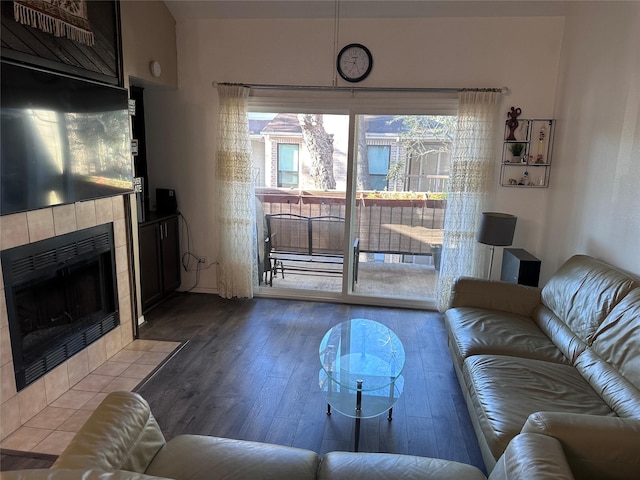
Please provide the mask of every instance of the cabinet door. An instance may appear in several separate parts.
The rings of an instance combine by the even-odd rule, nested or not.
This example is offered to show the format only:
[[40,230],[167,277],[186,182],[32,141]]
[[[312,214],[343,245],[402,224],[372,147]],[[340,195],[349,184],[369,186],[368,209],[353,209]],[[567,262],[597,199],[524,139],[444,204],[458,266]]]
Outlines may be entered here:
[[141,282],[141,300],[143,312],[148,307],[158,301],[162,296],[162,282],[160,264],[159,260],[160,256],[160,245],[159,224],[153,223],[139,228],[139,239]]
[[163,291],[164,294],[171,292],[180,286],[180,259],[179,238],[178,217],[174,217],[160,224],[160,226],[163,230],[162,239],[162,263]]

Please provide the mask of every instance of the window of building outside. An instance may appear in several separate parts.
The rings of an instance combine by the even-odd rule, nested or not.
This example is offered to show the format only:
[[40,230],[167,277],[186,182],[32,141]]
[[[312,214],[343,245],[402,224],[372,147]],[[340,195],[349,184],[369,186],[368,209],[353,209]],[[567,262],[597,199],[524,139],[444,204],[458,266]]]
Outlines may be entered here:
[[387,189],[388,185],[388,177],[390,160],[391,148],[390,146],[375,146],[369,145],[367,154],[368,156],[368,170],[371,187],[374,190],[382,191]]
[[288,144],[280,143],[278,146],[278,180],[277,178],[278,187],[282,187],[295,188],[299,186],[299,164],[298,160],[299,146],[296,144]]

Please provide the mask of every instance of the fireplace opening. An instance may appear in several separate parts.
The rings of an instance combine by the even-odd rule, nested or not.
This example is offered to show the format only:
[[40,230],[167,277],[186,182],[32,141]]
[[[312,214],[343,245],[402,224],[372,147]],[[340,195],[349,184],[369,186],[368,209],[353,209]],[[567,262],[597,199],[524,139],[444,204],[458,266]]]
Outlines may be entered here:
[[119,325],[116,299],[114,250],[112,225],[108,224],[2,251],[2,258],[9,325],[17,388],[21,390]]

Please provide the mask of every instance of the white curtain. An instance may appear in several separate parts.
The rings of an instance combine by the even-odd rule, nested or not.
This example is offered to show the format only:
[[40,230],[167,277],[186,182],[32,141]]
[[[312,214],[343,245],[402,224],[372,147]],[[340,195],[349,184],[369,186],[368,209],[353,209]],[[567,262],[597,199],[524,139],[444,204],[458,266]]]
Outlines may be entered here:
[[440,311],[447,310],[450,301],[452,285],[458,276],[482,277],[486,275],[487,247],[478,243],[476,237],[481,213],[486,209],[488,193],[493,181],[496,159],[494,146],[497,140],[499,92],[491,91],[462,91],[459,97],[459,106],[456,139],[454,144],[444,231],[443,247],[437,293],[437,306]]
[[253,167],[248,127],[247,103],[249,88],[238,86],[217,85],[219,100],[219,127],[217,143],[216,195],[217,229],[220,245],[217,272],[217,287],[219,295],[225,298],[239,297],[251,299],[258,279],[257,260],[257,240],[255,214],[255,194],[252,173]]

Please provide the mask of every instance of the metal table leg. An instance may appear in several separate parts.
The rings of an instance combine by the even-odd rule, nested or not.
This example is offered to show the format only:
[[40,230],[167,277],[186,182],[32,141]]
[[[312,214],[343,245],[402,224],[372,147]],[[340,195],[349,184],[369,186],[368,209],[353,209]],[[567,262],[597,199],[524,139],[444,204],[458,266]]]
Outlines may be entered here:
[[[395,380],[396,377],[391,377],[391,382],[389,392],[389,404],[393,405],[394,396]],[[392,419],[392,414],[393,408],[392,406],[389,410],[388,415],[388,420],[391,421]]]
[[355,430],[355,442],[354,451],[358,452],[359,445],[360,429],[360,425],[361,419],[359,416],[361,412],[362,408],[362,388],[363,380],[357,380],[356,406]]

